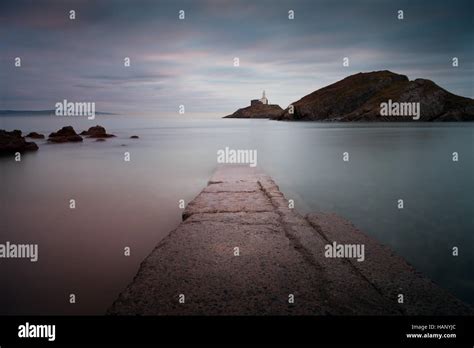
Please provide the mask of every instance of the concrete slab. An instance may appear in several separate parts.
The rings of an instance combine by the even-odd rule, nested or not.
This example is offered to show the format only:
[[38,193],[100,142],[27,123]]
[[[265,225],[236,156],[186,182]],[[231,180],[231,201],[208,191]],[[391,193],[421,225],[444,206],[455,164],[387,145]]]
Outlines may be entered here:
[[[186,207],[181,224],[157,245],[150,255],[143,261],[137,275],[109,309],[108,314],[121,315],[367,315],[439,314],[450,315],[473,313],[471,308],[437,286],[390,250],[362,233],[342,218],[329,214],[311,214],[306,218],[289,209],[287,201],[272,179],[257,169],[246,166],[222,166],[216,171],[206,188]],[[325,246],[335,240],[341,243],[363,243],[367,249],[366,261],[360,262],[345,258],[329,258],[325,256]],[[405,292],[407,301],[402,305],[397,302],[398,291]]]

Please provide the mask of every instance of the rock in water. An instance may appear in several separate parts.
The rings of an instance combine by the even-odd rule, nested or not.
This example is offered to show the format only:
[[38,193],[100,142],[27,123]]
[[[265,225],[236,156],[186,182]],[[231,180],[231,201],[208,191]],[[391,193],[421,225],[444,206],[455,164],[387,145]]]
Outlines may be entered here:
[[[380,116],[381,110],[381,103],[385,103],[390,100],[400,103],[420,103],[420,121],[469,121],[474,120],[474,100],[455,95],[443,89],[430,80],[418,79],[411,81],[404,75],[396,74],[387,70],[365,73],[358,73],[314,92],[293,103],[280,115],[272,118],[279,120],[345,121],[411,121],[412,118],[404,116]],[[291,105],[294,110],[291,114]]]
[[129,139],[139,139],[139,136],[135,135],[133,135],[129,137],[131,138]]
[[90,138],[104,138],[115,137],[115,135],[111,134],[107,134],[105,128],[101,126],[97,125],[93,127],[90,127],[88,131],[85,131],[81,132],[81,135],[85,135],[89,137]]
[[22,138],[22,133],[20,130],[8,131],[4,130],[0,130],[0,155],[10,154],[12,153],[19,152],[34,151],[38,150],[37,144],[33,142],[27,142],[23,136]]
[[26,137],[37,139],[43,139],[46,137],[42,134],[40,134],[36,132],[30,132]]
[[48,141],[51,142],[57,143],[74,142],[79,142],[84,141],[82,137],[76,133],[72,126],[65,126],[56,132],[50,133]]

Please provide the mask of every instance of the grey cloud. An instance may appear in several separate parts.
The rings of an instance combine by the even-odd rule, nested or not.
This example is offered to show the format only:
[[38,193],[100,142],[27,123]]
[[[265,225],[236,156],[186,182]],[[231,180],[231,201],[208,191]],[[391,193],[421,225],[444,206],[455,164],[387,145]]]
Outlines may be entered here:
[[[396,1],[303,0],[283,1],[268,0],[202,1],[102,0],[90,1],[40,1],[9,0],[0,2],[0,35],[5,39],[0,43],[3,57],[0,77],[10,87],[3,97],[7,108],[21,108],[23,103],[31,103],[30,93],[19,93],[27,88],[45,100],[55,100],[63,95],[72,95],[78,98],[93,96],[118,108],[152,108],[164,104],[166,110],[174,110],[176,101],[184,100],[192,104],[191,108],[202,112],[219,107],[224,114],[266,89],[274,102],[284,105],[320,87],[356,72],[388,69],[414,77],[429,78],[457,95],[473,96],[473,72],[474,40],[472,27],[474,2],[468,0]],[[462,64],[455,71],[448,65],[452,56],[459,56]],[[71,7],[77,10],[77,21],[71,22],[64,16]],[[19,70],[13,67],[12,58],[22,56],[25,65]],[[126,55],[132,58],[132,68],[123,69],[123,59]],[[344,56],[350,56],[352,66],[343,69],[341,61]],[[232,67],[232,57],[240,57],[242,66],[236,70]],[[398,21],[395,16],[398,9],[404,9],[406,20]],[[177,21],[179,9],[186,10],[186,21]],[[289,21],[286,14],[289,9],[295,9],[295,20]]]

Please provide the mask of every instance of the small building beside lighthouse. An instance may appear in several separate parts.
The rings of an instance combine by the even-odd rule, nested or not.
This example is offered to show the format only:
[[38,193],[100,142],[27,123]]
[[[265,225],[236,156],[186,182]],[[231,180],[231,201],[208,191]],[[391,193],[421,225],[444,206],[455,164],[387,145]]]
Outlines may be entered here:
[[266,99],[265,91],[263,91],[262,96],[262,98],[258,99],[251,100],[251,105],[256,105],[261,104],[268,105],[269,103],[267,97]]
[[274,104],[270,104],[266,96],[265,91],[263,91],[261,99],[255,99],[251,100],[251,105],[239,109],[232,114],[224,117],[227,118],[252,118],[271,119],[278,118],[282,114],[283,110],[279,105]]

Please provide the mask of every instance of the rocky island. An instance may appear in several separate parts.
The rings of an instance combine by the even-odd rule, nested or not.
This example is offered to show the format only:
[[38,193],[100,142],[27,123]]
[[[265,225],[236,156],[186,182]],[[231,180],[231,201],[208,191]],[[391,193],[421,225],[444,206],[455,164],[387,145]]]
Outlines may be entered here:
[[251,105],[247,107],[239,109],[232,114],[224,117],[225,118],[248,118],[265,119],[279,117],[284,110],[278,105],[274,104],[269,104],[268,100],[265,95],[265,91],[263,91],[262,99],[251,100]]
[[358,73],[314,92],[291,104],[293,108],[293,113],[290,112],[291,105],[281,115],[273,118],[279,120],[305,120],[328,121],[408,121],[407,117],[401,116],[380,116],[381,104],[390,100],[402,103],[419,103],[421,121],[465,121],[474,120],[474,100],[455,95],[443,89],[430,80],[422,79],[409,80],[407,76],[398,74],[386,70],[366,73]]
[[[284,111],[278,112],[278,108],[273,108],[269,113],[260,108],[267,106],[259,104],[238,110],[226,118],[267,118],[275,120],[300,121],[321,121],[338,122],[363,121],[474,121],[474,100],[453,94],[442,88],[432,81],[425,79],[417,79],[410,81],[407,76],[384,70],[357,74],[349,76],[335,83],[315,91],[292,103]],[[414,115],[405,115],[398,110],[399,106],[402,111],[416,106],[418,112]],[[398,112],[386,114],[382,110],[385,104],[396,107]]]

